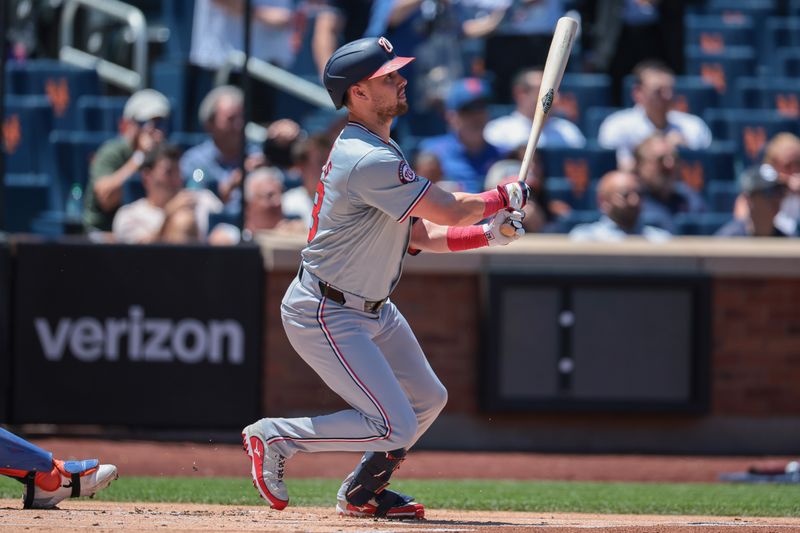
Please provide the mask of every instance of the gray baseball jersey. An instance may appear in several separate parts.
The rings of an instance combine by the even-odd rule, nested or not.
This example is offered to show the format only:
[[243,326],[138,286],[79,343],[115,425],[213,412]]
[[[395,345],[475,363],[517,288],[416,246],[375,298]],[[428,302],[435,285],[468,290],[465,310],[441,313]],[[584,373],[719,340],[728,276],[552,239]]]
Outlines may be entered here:
[[388,296],[400,278],[403,258],[407,250],[411,227],[408,215],[431,185],[427,179],[417,176],[406,162],[399,147],[393,141],[387,142],[358,123],[350,122],[341,133],[323,170],[321,183],[317,190],[308,245],[302,252],[304,268],[338,289],[371,300],[379,300]]
[[[446,402],[447,392],[431,368],[408,323],[390,300],[381,307],[365,306],[365,302],[385,299],[398,281],[411,233],[410,213],[432,185],[427,179],[415,176],[395,142],[387,142],[361,125],[350,121],[336,140],[317,191],[308,245],[303,251],[302,268],[287,290],[280,309],[286,335],[296,351],[332,389],[350,405],[351,409],[314,417],[261,419],[254,426],[267,444],[287,458],[299,451],[389,451],[412,446],[438,415]],[[337,291],[332,295],[324,283]]]

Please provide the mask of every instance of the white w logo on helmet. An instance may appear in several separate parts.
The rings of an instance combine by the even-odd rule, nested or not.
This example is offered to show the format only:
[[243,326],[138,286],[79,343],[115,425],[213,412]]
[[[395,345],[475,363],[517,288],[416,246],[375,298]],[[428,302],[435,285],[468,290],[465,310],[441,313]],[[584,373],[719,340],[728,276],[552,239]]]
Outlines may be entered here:
[[390,42],[389,40],[384,37],[380,37],[378,40],[378,44],[388,53],[392,53],[393,51],[393,46]]

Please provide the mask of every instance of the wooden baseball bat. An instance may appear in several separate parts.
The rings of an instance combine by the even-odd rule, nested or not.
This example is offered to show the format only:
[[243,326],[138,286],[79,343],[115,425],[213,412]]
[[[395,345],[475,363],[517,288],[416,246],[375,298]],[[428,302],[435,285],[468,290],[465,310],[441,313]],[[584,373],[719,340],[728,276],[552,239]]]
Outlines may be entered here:
[[[578,21],[569,17],[561,17],[557,23],[546,61],[543,69],[542,80],[529,137],[519,175],[519,179],[522,183],[526,180],[531,161],[545,122],[561,82],[578,27]],[[513,235],[515,229],[504,224],[500,231],[507,236]]]

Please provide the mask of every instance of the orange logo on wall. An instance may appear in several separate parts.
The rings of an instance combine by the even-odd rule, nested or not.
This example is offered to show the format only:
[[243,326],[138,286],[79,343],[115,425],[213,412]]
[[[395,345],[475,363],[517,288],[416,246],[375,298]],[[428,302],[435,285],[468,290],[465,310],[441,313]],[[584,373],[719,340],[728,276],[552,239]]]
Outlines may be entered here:
[[689,106],[685,95],[675,95],[673,101],[672,105],[672,109],[686,113],[690,112],[689,111]]
[[795,94],[777,94],[775,97],[775,103],[777,111],[782,115],[792,118],[796,118],[800,117],[800,104],[798,101],[798,96]]
[[17,149],[21,140],[21,129],[18,115],[12,113],[4,122],[2,126],[3,145],[6,153],[10,155],[14,153]]
[[710,53],[717,53],[723,50],[725,47],[724,39],[720,33],[704,33],[706,32],[700,34],[700,46],[703,51]]
[[62,117],[64,114],[69,104],[70,98],[68,85],[66,78],[61,78],[57,81],[51,78],[46,80],[45,89],[46,94],[57,117]]
[[689,162],[687,161],[682,161],[680,167],[680,171],[682,179],[685,183],[693,189],[699,192],[703,190],[704,184],[704,170],[702,164],[698,161]]
[[573,192],[576,196],[582,196],[587,190],[589,182],[589,177],[588,162],[584,159],[575,160],[565,159],[564,162],[564,174],[571,184]]
[[715,87],[718,93],[726,93],[726,80],[725,73],[720,63],[703,63],[701,66],[701,75],[704,80]]
[[554,108],[558,114],[574,122],[578,122],[580,116],[580,112],[576,97],[571,93],[565,93],[563,94],[559,94],[554,104]]
[[764,127],[760,126],[747,126],[743,128],[743,141],[745,152],[750,159],[753,160],[757,159],[766,142],[767,136]]

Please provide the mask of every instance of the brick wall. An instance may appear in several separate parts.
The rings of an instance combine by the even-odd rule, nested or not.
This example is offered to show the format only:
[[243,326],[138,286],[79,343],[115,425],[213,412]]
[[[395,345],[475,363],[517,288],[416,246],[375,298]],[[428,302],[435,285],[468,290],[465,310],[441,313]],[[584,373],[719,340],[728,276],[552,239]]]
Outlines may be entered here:
[[800,414],[800,279],[778,279],[765,280],[743,279],[716,279],[713,284],[712,317],[713,329],[712,360],[712,413],[722,415],[775,416]]
[[[712,294],[711,391],[710,411],[708,415],[577,413],[483,414],[478,411],[478,398],[481,309],[481,289],[478,275],[406,274],[393,297],[417,336],[431,364],[449,391],[448,406],[431,433],[434,446],[453,446],[453,425],[472,434],[471,441],[461,439],[461,446],[486,447],[486,439],[495,434],[492,445],[502,449],[505,441],[513,448],[573,450],[730,453],[764,453],[796,448],[797,439],[785,426],[800,418],[800,279],[775,278],[766,280],[723,278],[714,281]],[[264,381],[265,385],[264,412],[267,416],[288,416],[321,414],[346,407],[295,353],[284,336],[279,314],[280,299],[294,274],[269,271],[267,289]],[[521,433],[530,436],[531,445],[515,436]],[[760,434],[766,428],[775,435]]]

